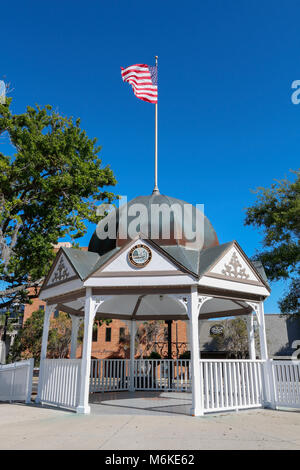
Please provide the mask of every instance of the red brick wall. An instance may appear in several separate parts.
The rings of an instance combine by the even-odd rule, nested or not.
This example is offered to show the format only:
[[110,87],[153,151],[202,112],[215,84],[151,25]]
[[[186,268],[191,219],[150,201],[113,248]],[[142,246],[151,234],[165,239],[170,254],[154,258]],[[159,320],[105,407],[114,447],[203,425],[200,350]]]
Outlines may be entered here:
[[[38,298],[34,298],[33,301],[32,305],[26,304],[24,309],[23,324],[24,326],[24,324],[28,318],[32,315],[33,312],[38,310],[41,306],[45,307],[45,302],[44,302]],[[31,294],[33,291],[33,289],[31,289]]]

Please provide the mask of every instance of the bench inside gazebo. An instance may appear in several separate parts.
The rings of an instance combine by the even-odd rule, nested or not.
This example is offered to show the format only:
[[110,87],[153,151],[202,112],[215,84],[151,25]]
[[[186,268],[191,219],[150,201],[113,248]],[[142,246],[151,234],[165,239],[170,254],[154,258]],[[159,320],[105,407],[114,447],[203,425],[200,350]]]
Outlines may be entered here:
[[[101,240],[95,231],[87,251],[70,248],[61,248],[41,289],[40,298],[46,301],[37,402],[64,407],[82,413],[90,413],[89,394],[95,392],[134,390],[192,392],[191,415],[198,416],[210,412],[266,406],[273,406],[274,400],[270,378],[263,304],[271,292],[261,264],[251,262],[236,241],[220,244],[210,223],[205,216],[203,235],[198,245],[188,246],[185,239],[176,237],[172,231],[168,239],[161,237],[154,240],[140,233],[135,237],[120,238],[118,230],[115,240]],[[221,360],[201,359],[199,348],[199,334],[202,319],[246,315],[248,319],[249,359],[241,360]],[[135,334],[139,323],[151,320],[182,320],[186,322],[191,353],[191,359],[135,359]],[[127,323],[130,331],[130,359],[91,359],[92,332],[94,319],[119,319]],[[47,344],[50,316],[56,309],[69,313],[72,321],[71,359],[47,359]],[[149,207],[154,203],[158,204],[185,203],[157,194],[136,199],[127,204],[126,209],[130,219],[130,208],[134,203],[145,204]],[[84,320],[84,334],[81,360],[75,358],[80,320]],[[254,315],[257,319],[259,334],[260,351],[256,353],[253,323]],[[106,217],[101,223],[103,228],[107,223]],[[173,228],[179,221],[175,218]]]

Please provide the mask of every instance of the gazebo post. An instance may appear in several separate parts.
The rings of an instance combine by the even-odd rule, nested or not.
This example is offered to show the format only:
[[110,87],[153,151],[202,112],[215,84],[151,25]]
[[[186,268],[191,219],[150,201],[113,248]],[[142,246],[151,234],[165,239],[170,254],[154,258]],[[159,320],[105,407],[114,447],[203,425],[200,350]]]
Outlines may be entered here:
[[199,329],[198,320],[199,314],[198,299],[198,295],[197,286],[191,286],[191,293],[188,297],[188,313],[190,324],[190,336],[191,358],[191,368],[192,390],[192,401],[191,416],[199,416],[203,415],[203,380],[200,368],[199,345]]
[[81,376],[79,390],[79,398],[78,405],[76,409],[77,413],[90,414],[90,407],[88,403],[89,399],[90,378],[91,356],[92,340],[92,336],[93,324],[96,312],[95,303],[92,297],[92,291],[90,287],[86,289],[85,305],[84,324],[84,330],[83,347],[81,365]]
[[70,358],[72,359],[76,358],[76,354],[78,337],[78,332],[81,319],[79,316],[75,315],[70,315],[72,322],[71,342],[70,354]]
[[263,301],[260,301],[258,305],[258,317],[259,327],[260,347],[260,351],[261,359],[264,360],[268,360],[268,356],[267,343],[265,326],[264,309]]
[[253,311],[251,314],[247,315],[247,323],[248,341],[249,353],[249,357],[251,360],[255,360],[256,358],[255,342],[254,327],[254,320]]
[[43,360],[46,359],[47,353],[48,338],[49,334],[50,319],[51,315],[56,308],[57,304],[49,305],[46,304],[44,316],[43,332],[42,336],[42,340],[40,360],[39,376],[37,396],[35,400],[36,404],[41,402],[41,395],[43,384]]
[[201,360],[201,346],[200,339],[201,331],[203,324],[203,320],[199,320],[198,318],[198,329],[199,345],[199,357]]
[[135,389],[134,384],[134,368],[135,348],[135,339],[137,328],[136,322],[135,320],[131,320],[130,331],[130,385],[129,389],[132,393]]
[[272,365],[269,359],[268,354],[266,332],[265,326],[264,309],[264,304],[262,300],[258,305],[257,314],[258,321],[259,325],[260,349],[260,354],[261,358],[264,362],[264,397],[265,407],[276,408],[275,403],[275,390],[274,386],[273,377]]

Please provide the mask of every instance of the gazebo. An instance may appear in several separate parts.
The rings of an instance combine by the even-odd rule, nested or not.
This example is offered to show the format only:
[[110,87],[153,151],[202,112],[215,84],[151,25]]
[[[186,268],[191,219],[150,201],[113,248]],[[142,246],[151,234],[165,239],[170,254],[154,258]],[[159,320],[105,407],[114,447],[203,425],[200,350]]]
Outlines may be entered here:
[[[61,248],[58,253],[40,291],[40,298],[46,302],[43,333],[37,402],[66,407],[81,413],[90,413],[89,394],[93,389],[95,376],[91,370],[91,351],[93,323],[95,319],[120,319],[128,323],[131,335],[129,360],[111,359],[109,374],[116,390],[136,390],[141,382],[135,379],[151,368],[156,374],[159,366],[150,361],[148,369],[140,365],[134,356],[135,335],[138,322],[154,320],[183,320],[187,322],[190,340],[191,358],[186,365],[174,360],[172,367],[163,369],[168,376],[168,388],[177,390],[183,379],[190,388],[192,395],[191,415],[198,416],[207,412],[272,405],[272,389],[269,383],[267,346],[264,317],[264,300],[271,294],[262,264],[250,260],[236,241],[220,244],[215,231],[209,221],[199,209],[183,201],[155,193],[151,195],[138,197],[106,216],[98,225],[92,237],[87,251],[70,248]],[[249,346],[249,360],[205,360],[200,358],[199,345],[199,334],[202,319],[247,315]],[[50,317],[56,308],[71,315],[72,323],[71,359],[47,359],[47,343]],[[194,220],[200,212],[202,227],[194,242],[190,243],[186,234],[194,225]],[[84,320],[84,334],[81,360],[75,357],[79,324]],[[259,333],[260,357],[256,358],[253,315],[256,315]],[[108,230],[109,224],[115,226],[115,236],[104,238],[103,233]],[[136,236],[132,236],[129,231],[139,212]],[[166,382],[161,379],[148,389],[162,389]],[[169,230],[164,230],[166,223],[162,213],[169,214]],[[153,207],[158,207],[159,216],[154,218]],[[177,371],[184,366],[187,378]],[[124,236],[124,214],[126,220]],[[186,207],[192,210],[184,212]]]

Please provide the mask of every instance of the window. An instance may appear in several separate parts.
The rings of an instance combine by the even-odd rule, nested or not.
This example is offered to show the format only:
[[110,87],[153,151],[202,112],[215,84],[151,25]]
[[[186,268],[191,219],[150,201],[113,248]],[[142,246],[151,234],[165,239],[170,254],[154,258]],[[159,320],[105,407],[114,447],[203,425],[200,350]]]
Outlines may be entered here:
[[120,342],[125,340],[125,328],[123,327],[122,326],[119,330],[119,340]]
[[97,342],[98,340],[98,326],[94,326],[93,328],[92,339],[93,342]]
[[111,340],[111,329],[112,328],[108,327],[106,329],[106,335],[105,340],[106,342],[110,342]]
[[57,308],[54,312],[54,318],[57,319],[59,315],[59,311]]
[[39,310],[40,310],[44,311],[45,310],[45,306],[43,305],[39,305]]

